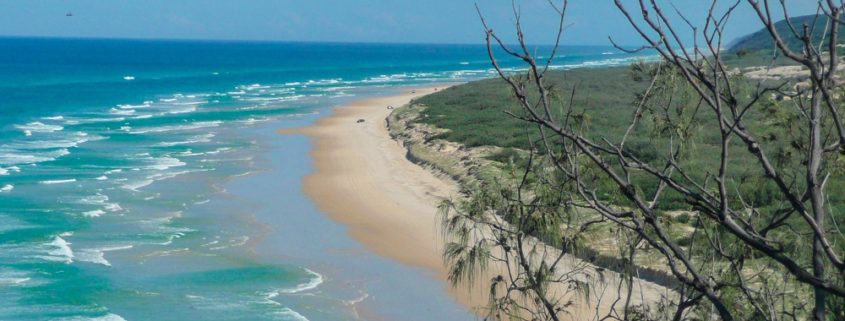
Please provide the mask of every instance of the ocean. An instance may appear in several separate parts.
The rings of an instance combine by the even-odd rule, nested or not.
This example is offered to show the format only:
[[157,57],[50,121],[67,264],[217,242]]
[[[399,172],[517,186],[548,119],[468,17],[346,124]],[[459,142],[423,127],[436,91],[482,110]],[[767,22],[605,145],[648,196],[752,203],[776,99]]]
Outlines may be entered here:
[[[0,38],[0,189],[0,320],[359,320],[374,316],[387,320],[468,320],[473,316],[442,291],[444,287],[424,272],[374,255],[346,236],[344,227],[329,220],[302,193],[299,180],[311,170],[308,141],[303,137],[277,135],[277,128],[307,126],[339,104],[360,98],[391,94],[409,86],[458,83],[494,76],[483,45],[375,44]],[[608,47],[563,47],[555,68],[597,67],[627,64],[646,56],[625,54]],[[505,59],[502,64],[510,70],[518,70],[519,62]]]

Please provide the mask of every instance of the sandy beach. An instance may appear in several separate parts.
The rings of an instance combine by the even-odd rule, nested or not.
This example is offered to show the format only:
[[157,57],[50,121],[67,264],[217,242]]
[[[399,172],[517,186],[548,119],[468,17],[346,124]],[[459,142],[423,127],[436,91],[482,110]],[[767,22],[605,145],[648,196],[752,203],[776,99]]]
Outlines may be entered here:
[[[447,271],[441,255],[443,242],[438,225],[437,206],[444,198],[460,196],[457,182],[440,177],[405,158],[406,150],[400,143],[390,137],[385,120],[393,110],[386,106],[404,106],[414,98],[435,92],[435,88],[419,88],[396,95],[356,101],[334,109],[331,115],[320,119],[311,127],[280,130],[281,134],[303,134],[311,138],[314,172],[303,179],[304,192],[317,204],[319,209],[336,221],[347,226],[349,235],[375,253],[414,267],[421,267],[442,284],[445,291],[466,307],[473,309],[485,306],[487,295],[482,287],[470,290],[463,287],[453,288],[447,284]],[[575,321],[595,314],[595,303],[603,307],[608,301],[599,301],[592,304],[579,305],[571,316]],[[660,288],[648,282],[642,282],[656,298]],[[579,259],[569,258],[576,264],[584,264]]]
[[437,177],[430,172],[405,159],[405,149],[400,143],[391,139],[386,128],[386,117],[393,111],[386,106],[403,106],[414,98],[434,92],[435,88],[418,88],[398,95],[355,101],[348,105],[335,108],[331,116],[322,118],[312,127],[282,131],[283,134],[302,133],[311,138],[313,143],[312,155],[315,172],[304,178],[303,187],[307,195],[314,200],[320,210],[326,213],[334,220],[348,226],[350,235],[374,252],[408,265],[424,268],[433,277],[444,282],[444,289],[455,296],[461,304],[475,306],[485,303],[485,296],[462,290],[454,290],[446,284],[446,271],[442,259],[442,241],[437,225],[436,208],[442,199],[459,194],[458,184]]

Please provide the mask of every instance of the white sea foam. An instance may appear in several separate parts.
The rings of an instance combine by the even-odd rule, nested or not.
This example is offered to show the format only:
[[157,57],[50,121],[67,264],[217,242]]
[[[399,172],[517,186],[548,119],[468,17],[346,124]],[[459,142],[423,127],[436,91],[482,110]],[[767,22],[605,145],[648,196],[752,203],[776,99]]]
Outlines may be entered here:
[[334,92],[343,91],[351,89],[355,89],[357,87],[351,86],[333,86],[335,87],[330,87],[322,89],[321,91],[328,92]]
[[37,150],[78,147],[81,144],[91,141],[93,141],[105,139],[105,137],[96,135],[90,135],[84,132],[76,132],[70,134],[63,138],[58,139],[36,140],[31,140],[19,141],[2,145],[2,148],[7,149],[13,149],[18,150],[22,149],[31,150]]
[[219,126],[223,122],[219,121],[206,121],[202,122],[191,123],[184,125],[172,125],[156,127],[145,128],[132,131],[129,131],[130,134],[138,134],[157,133],[175,131],[179,131],[199,129],[204,128],[215,127]]
[[99,205],[103,204],[109,200],[109,197],[105,195],[101,194],[97,194],[95,195],[87,196],[79,200],[77,203],[81,204],[94,205]]
[[137,191],[141,188],[145,187],[153,183],[155,181],[146,179],[142,180],[136,181],[122,185],[121,187],[125,189],[133,191]]
[[0,271],[0,288],[14,286],[21,286],[31,281],[32,279],[29,273],[21,271],[6,269]]
[[260,122],[269,121],[273,119],[269,118],[263,117],[265,118],[250,118],[239,122],[249,125],[252,125],[258,122]]
[[181,212],[177,212],[170,216],[140,221],[139,226],[149,233],[156,236],[161,236],[166,235],[166,241],[161,243],[155,243],[162,245],[168,245],[172,244],[174,240],[180,238],[188,233],[195,232],[196,230],[184,227],[169,226],[173,219],[181,216]]
[[257,84],[244,85],[236,87],[236,88],[244,90],[249,90],[264,89],[271,88],[268,86],[264,86],[260,84],[256,83]]
[[[240,101],[252,102],[263,103],[280,102],[291,101],[296,101],[304,97],[304,95],[290,95],[292,96],[270,97],[253,97],[241,98]],[[311,95],[311,97],[319,97],[316,95]],[[243,108],[240,110],[244,110]],[[323,95],[318,95],[321,96]]]
[[201,105],[207,103],[207,101],[192,101],[188,102],[175,102],[170,105],[185,106],[190,106]]
[[296,95],[293,95],[280,97],[278,100],[279,101],[285,102],[298,101],[307,96],[300,94]]
[[[197,109],[196,105],[192,104],[188,104],[190,105],[185,105],[175,106],[167,111],[165,114],[177,114],[188,113],[196,111]],[[175,104],[173,105],[177,105],[179,104]]]
[[94,317],[80,316],[55,319],[57,321],[126,321],[124,318],[116,314],[110,313],[103,316],[98,317]]
[[125,116],[126,115],[132,115],[136,113],[136,110],[132,109],[123,109],[111,108],[109,112],[112,114]]
[[72,263],[74,258],[74,252],[70,246],[71,244],[61,237],[67,235],[60,235],[55,237],[51,242],[46,244],[48,248],[47,252],[48,256],[41,256],[41,258],[52,261],[61,262],[68,264]]
[[45,180],[39,181],[39,184],[50,185],[59,184],[63,184],[75,182],[78,181],[75,179],[64,179],[60,180]]
[[116,314],[111,314],[111,313],[101,317],[97,318],[91,321],[126,321],[124,318]]
[[30,152],[0,148],[0,164],[7,165],[29,164],[55,160],[60,157],[71,153],[66,149],[62,149],[39,152],[34,151]]
[[117,105],[118,108],[123,109],[130,109],[147,108],[151,106],[152,102],[150,101],[146,101],[142,104],[135,105],[129,104],[121,104]]
[[105,204],[104,205],[104,209],[107,211],[111,212],[115,212],[123,210],[123,208],[117,203],[107,203]]
[[269,90],[269,91],[271,95],[284,94],[292,93],[296,91],[296,89],[291,87],[275,87]]
[[8,175],[13,172],[16,173],[22,172],[21,171],[20,167],[16,166],[10,166],[5,168],[0,167],[0,176],[3,176]]
[[308,81],[308,84],[315,85],[324,85],[339,84],[344,79],[340,78],[336,78],[332,79],[329,79],[311,80]]
[[96,210],[88,211],[82,213],[84,217],[94,218],[99,217],[107,212],[104,211],[99,209]]
[[120,246],[97,248],[84,249],[77,251],[75,257],[77,261],[79,261],[103,265],[106,266],[111,266],[111,264],[105,257],[105,253],[108,252],[131,249],[134,247],[131,245],[126,245],[124,246]]
[[208,134],[194,136],[185,141],[165,142],[159,143],[155,146],[168,147],[183,145],[187,145],[199,143],[205,143],[210,142],[215,135],[210,133]]
[[[146,254],[142,256],[142,261],[140,262],[144,262],[147,258],[156,257],[160,257],[171,256],[179,253],[190,252],[190,248],[177,248],[179,249],[166,250],[154,251]],[[168,244],[161,244],[164,245],[170,245]]]
[[204,299],[204,297],[197,295],[186,294],[185,297],[188,299],[195,300],[199,300]]
[[62,126],[45,124],[41,122],[35,121],[37,122],[31,122],[24,125],[14,125],[14,127],[21,130],[26,136],[30,136],[34,133],[47,133],[59,131],[63,130],[65,128]]
[[153,164],[146,167],[150,169],[161,170],[166,170],[170,168],[177,167],[185,166],[187,164],[176,158],[170,157],[164,156],[166,157],[153,158],[151,159]]
[[324,282],[323,276],[311,270],[306,268],[305,271],[312,276],[308,281],[300,284],[292,288],[288,289],[282,289],[277,291],[278,293],[291,294],[298,293],[314,289]]
[[209,250],[221,250],[226,248],[242,246],[246,244],[250,239],[250,237],[246,236],[240,236],[242,237],[237,237],[229,240],[226,244],[220,246],[214,247],[209,248]]
[[309,319],[297,312],[289,308],[284,308],[277,312],[277,314],[288,317],[293,318],[293,320],[300,321],[310,321]]
[[172,244],[175,239],[181,238],[184,234],[180,233],[178,233],[170,235],[167,237],[167,241],[160,243],[160,245],[168,245]]
[[231,150],[231,148],[227,147],[221,147],[223,148],[219,148],[213,151],[206,152],[205,154],[211,155],[223,153]]
[[113,118],[83,118],[68,120],[64,123],[69,124],[91,124],[100,123],[117,122],[121,122],[125,120],[125,117],[115,117]]
[[31,141],[26,144],[21,145],[22,148],[37,149],[71,148],[77,147],[81,144],[93,140],[99,140],[104,138],[100,136],[92,137],[86,137],[86,135],[80,135],[75,139],[46,140],[42,141]]
[[153,181],[159,181],[168,179],[176,177],[182,175],[190,173],[206,171],[209,171],[209,169],[205,169],[203,170],[190,170],[171,172],[159,173],[152,175],[148,176],[147,179],[149,179]]
[[184,152],[175,153],[175,155],[186,157],[198,156],[205,155],[205,153],[196,153],[194,152],[190,149],[189,149]]
[[397,74],[393,75],[382,75],[374,77],[371,77],[364,80],[361,82],[368,83],[380,83],[393,81],[399,79],[407,78],[407,74]]
[[122,210],[122,207],[117,203],[110,203],[108,195],[98,194],[85,197],[75,202],[79,204],[90,205],[95,205],[102,206],[102,209],[94,210],[82,213],[88,217],[97,217],[106,213],[106,211],[111,212],[116,212]]
[[650,62],[659,60],[661,58],[655,55],[653,56],[643,56],[619,58],[612,58],[581,62],[583,63],[574,64],[556,65],[549,67],[552,69],[572,69],[586,67],[591,68],[606,67],[626,65],[630,64],[634,62],[641,61]]
[[6,184],[1,188],[0,189],[0,193],[6,193],[10,192],[14,189],[14,185],[10,184]]
[[7,286],[14,286],[23,284],[31,280],[31,278],[30,277],[18,278],[8,278],[0,277],[0,287]]
[[352,300],[348,300],[344,301],[344,305],[345,304],[348,306],[353,306],[358,304],[369,298],[369,294],[363,292],[361,296],[357,298]]

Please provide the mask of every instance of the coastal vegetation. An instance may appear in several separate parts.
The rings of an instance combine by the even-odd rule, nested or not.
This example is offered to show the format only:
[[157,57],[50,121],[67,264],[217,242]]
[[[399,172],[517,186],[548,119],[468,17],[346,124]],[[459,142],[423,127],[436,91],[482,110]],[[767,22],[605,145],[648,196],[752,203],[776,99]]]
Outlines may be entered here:
[[[498,68],[493,49],[490,58],[502,77],[453,87],[420,99],[390,118],[394,135],[406,142],[411,158],[438,169],[459,180],[467,189],[467,198],[443,203],[443,228],[449,242],[444,257],[451,267],[450,279],[456,284],[482,282],[490,289],[489,319],[561,320],[578,301],[596,303],[596,293],[616,291],[605,310],[595,309],[594,320],[845,320],[845,237],[838,228],[845,223],[845,200],[839,191],[845,188],[845,130],[841,118],[842,90],[838,65],[842,6],[820,1],[820,15],[779,22],[772,18],[774,2],[739,2],[721,12],[711,8],[700,34],[701,43],[685,44],[674,35],[681,27],[669,23],[659,5],[641,3],[632,9],[615,2],[641,36],[646,46],[662,58],[661,63],[638,63],[626,68],[549,71],[550,61],[537,59],[524,43],[518,12],[516,16],[517,46],[507,46],[485,22],[488,44],[526,62],[527,73],[507,73]],[[738,41],[729,51],[720,50],[721,34],[739,4],[759,14],[762,30]],[[647,297],[632,284],[644,277],[673,290],[659,298]],[[563,263],[571,254],[617,272],[611,276],[599,268]],[[492,265],[502,265],[506,271],[486,280],[477,277]],[[567,2],[555,7],[563,29]],[[608,287],[605,278],[618,278],[617,286]]]

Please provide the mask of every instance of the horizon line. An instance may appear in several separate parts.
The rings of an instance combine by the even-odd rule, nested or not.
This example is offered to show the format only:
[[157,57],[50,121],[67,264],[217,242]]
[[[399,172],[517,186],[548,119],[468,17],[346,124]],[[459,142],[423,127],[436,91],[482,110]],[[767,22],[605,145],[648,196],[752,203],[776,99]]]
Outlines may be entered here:
[[[482,42],[476,43],[469,43],[447,42],[440,43],[432,42],[412,42],[348,41],[310,40],[286,40],[264,39],[228,39],[206,38],[160,38],[138,37],[108,37],[86,36],[56,36],[34,35],[14,35],[0,34],[0,38],[37,39],[72,40],[113,40],[136,41],[154,41],[187,42],[255,43],[285,43],[292,44],[296,43],[307,44],[351,44],[374,45],[434,45],[457,46],[485,46],[486,44]],[[561,44],[560,47],[603,47],[614,48],[612,44],[608,43],[607,45],[591,44]],[[528,44],[528,46],[542,46],[549,47],[554,44]],[[640,45],[626,45],[622,47],[637,47]],[[518,44],[506,44],[509,46],[518,46]]]

